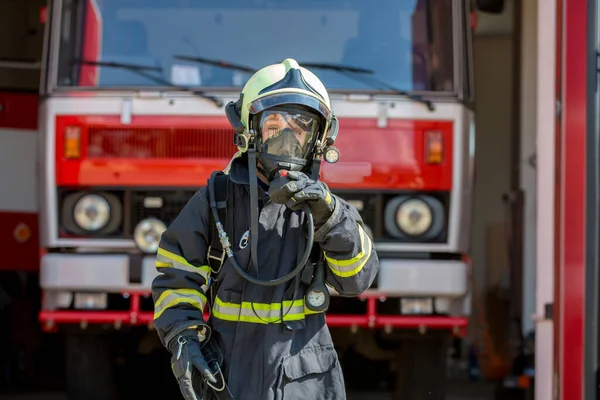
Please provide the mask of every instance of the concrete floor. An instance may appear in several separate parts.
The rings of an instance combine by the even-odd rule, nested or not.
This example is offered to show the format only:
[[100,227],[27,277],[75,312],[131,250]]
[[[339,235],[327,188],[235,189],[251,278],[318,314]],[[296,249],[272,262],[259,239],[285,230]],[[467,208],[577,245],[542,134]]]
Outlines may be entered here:
[[[56,363],[48,370],[41,368],[36,371],[35,379],[38,381],[35,386],[22,387],[21,390],[10,393],[3,393],[0,389],[0,400],[68,400],[64,390],[65,385],[64,376],[64,361],[60,358],[64,351],[56,338],[50,337],[54,340],[44,344],[45,349],[58,349],[54,352],[45,353],[40,356],[40,360],[54,359]],[[127,384],[132,389],[140,390],[132,384],[135,382],[143,384],[150,382],[162,382],[160,393],[161,397],[176,398],[182,398],[178,392],[176,383],[172,378],[169,364],[164,354],[159,357],[141,357],[136,364],[130,366],[129,372],[134,371]],[[474,382],[465,380],[464,370],[463,373],[452,373],[449,385],[449,394],[445,400],[494,400],[494,384],[483,382]],[[370,392],[349,392],[346,400],[390,400],[391,394],[383,392],[376,393]],[[155,389],[149,389],[151,397],[143,396],[143,398],[153,398],[158,394]],[[149,365],[154,367],[146,369]]]
[[[481,382],[454,382],[451,386],[450,393],[447,400],[493,400],[493,385]],[[67,400],[66,395],[62,392],[39,392],[37,393],[22,393],[0,394],[0,400]],[[383,393],[348,393],[348,400],[389,400],[389,394]]]

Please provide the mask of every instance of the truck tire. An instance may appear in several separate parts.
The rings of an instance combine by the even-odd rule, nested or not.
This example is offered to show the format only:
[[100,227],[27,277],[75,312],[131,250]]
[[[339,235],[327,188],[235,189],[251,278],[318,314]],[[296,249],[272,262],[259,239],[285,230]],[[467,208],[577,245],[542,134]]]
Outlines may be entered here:
[[113,372],[113,364],[107,335],[99,334],[75,333],[66,335],[66,372],[68,400],[79,400],[83,399],[90,400],[118,400],[118,393],[116,381]]
[[396,384],[393,397],[394,400],[442,400],[446,398],[447,386],[447,357],[451,335],[438,332],[434,334],[420,336],[403,340],[397,354],[396,373]]

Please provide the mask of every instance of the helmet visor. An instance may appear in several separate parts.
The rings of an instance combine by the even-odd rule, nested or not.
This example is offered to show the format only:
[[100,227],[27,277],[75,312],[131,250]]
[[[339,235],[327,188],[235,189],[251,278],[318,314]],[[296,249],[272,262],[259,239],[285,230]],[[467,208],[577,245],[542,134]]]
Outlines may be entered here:
[[259,125],[259,130],[261,134],[261,148],[262,152],[270,155],[304,159],[308,159],[313,147],[314,142],[317,137],[320,125],[320,120],[315,116],[297,111],[274,110],[272,111],[266,111],[261,115]]
[[263,111],[277,106],[292,105],[302,105],[312,109],[318,112],[328,121],[332,115],[327,106],[317,99],[313,97],[297,93],[279,93],[277,94],[263,97],[251,103],[249,111],[252,114],[257,114]]

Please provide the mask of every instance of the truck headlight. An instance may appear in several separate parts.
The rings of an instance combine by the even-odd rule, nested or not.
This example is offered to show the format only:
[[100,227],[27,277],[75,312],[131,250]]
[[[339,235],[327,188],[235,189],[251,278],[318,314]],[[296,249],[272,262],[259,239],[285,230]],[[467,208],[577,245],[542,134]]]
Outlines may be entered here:
[[407,195],[400,195],[390,200],[385,206],[384,219],[384,224],[387,232],[394,238],[427,241],[434,239],[442,233],[445,225],[445,212],[444,207],[441,201],[434,197],[426,195],[413,196]]
[[157,253],[158,248],[162,233],[167,229],[166,225],[160,220],[153,218],[148,218],[139,222],[134,231],[134,240],[139,249],[146,253]]
[[73,217],[77,225],[81,228],[87,231],[96,231],[101,229],[106,226],[110,218],[111,207],[106,199],[99,195],[93,194],[82,196],[76,203],[73,212]]
[[76,191],[70,192],[61,190],[59,199],[60,209],[59,213],[60,219],[59,235],[62,237],[70,237],[79,236],[87,238],[114,237],[115,234],[122,235],[123,212],[122,197],[118,192],[101,191],[97,192],[92,192]]
[[433,220],[433,216],[431,208],[423,200],[416,198],[405,201],[401,204],[396,212],[396,222],[398,226],[402,231],[411,236],[419,236],[426,232],[431,227]]

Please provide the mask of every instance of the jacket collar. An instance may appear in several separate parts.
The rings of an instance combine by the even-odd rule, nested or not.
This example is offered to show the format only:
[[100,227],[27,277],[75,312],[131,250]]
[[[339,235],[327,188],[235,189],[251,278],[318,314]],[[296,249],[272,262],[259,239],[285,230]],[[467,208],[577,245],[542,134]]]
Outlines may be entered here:
[[232,162],[229,173],[230,178],[233,183],[238,184],[249,185],[248,157],[245,155],[235,159]]

